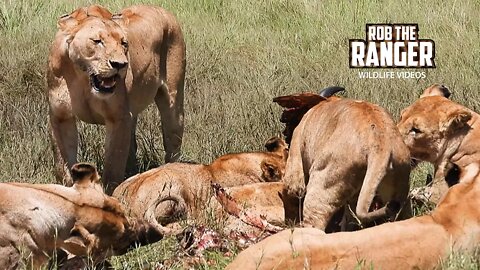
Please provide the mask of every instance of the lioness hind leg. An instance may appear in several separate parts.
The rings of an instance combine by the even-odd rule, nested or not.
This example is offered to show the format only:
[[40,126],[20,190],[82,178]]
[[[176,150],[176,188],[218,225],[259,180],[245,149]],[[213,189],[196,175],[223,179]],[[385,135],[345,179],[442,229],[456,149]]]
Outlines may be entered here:
[[161,73],[166,75],[166,83],[159,88],[155,98],[155,102],[160,112],[162,125],[163,144],[165,151],[165,162],[173,162],[179,159],[184,129],[184,87],[186,60],[185,51],[185,45],[181,33],[171,37],[171,42],[166,49],[166,58],[161,61],[166,61],[165,66],[166,70],[162,70]]
[[[163,143],[165,151],[165,162],[173,162],[179,160],[182,141],[183,137],[184,126],[183,97],[183,92],[180,99],[176,93],[173,97],[167,95],[166,90],[161,89],[157,95],[155,101],[160,112],[161,116],[162,129]],[[160,87],[164,89],[168,87]]]
[[405,166],[401,167],[396,166],[394,170],[388,170],[384,178],[377,189],[376,197],[378,196],[382,204],[387,204],[391,205],[396,204],[400,207],[397,211],[390,211],[395,210],[390,207],[388,215],[376,222],[377,224],[383,220],[394,220],[392,219],[401,220],[412,217],[412,211],[410,201],[408,198],[410,187],[409,180],[410,164],[406,164]]
[[[303,211],[304,223],[315,227],[322,230],[325,230],[334,213],[339,209],[347,202],[349,194],[355,193],[343,188],[340,184],[343,181],[336,181],[333,179],[334,173],[329,173],[328,169],[323,169],[325,170],[311,172],[303,207]],[[324,183],[328,179],[329,183],[328,185]]]
[[[410,167],[406,166],[404,169],[400,169],[394,173],[393,172],[392,178],[394,178],[395,184],[395,191],[392,200],[400,203],[401,208],[396,218],[398,220],[404,220],[413,217],[411,202],[409,198],[410,186]],[[386,175],[389,176],[389,174]]]

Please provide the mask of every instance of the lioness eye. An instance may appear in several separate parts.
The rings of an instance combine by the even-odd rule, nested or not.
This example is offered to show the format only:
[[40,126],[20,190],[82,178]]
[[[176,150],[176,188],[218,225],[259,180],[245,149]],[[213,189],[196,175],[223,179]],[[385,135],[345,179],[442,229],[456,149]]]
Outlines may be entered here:
[[124,40],[122,40],[121,43],[122,46],[126,48],[128,48],[128,42]]
[[92,41],[96,44],[101,44],[102,42],[102,40],[100,39],[92,39]]

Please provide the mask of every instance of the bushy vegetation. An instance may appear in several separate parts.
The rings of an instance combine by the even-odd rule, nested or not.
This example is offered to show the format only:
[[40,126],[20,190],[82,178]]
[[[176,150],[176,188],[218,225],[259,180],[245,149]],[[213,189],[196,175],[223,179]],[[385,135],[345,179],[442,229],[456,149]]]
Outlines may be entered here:
[[[96,1],[78,0],[3,0],[0,4],[0,167],[0,181],[26,181],[39,183],[53,181],[53,162],[48,133],[45,70],[49,45],[56,30],[56,20],[60,15],[70,12],[79,6],[96,3],[115,11],[132,4],[141,2],[160,5],[175,13],[181,22],[187,44],[186,113],[186,126],[183,148],[184,159],[205,162],[226,153],[261,149],[265,140],[272,135],[280,134],[282,127],[279,122],[280,108],[271,101],[273,97],[297,92],[316,91],[330,85],[343,85],[347,90],[346,96],[371,101],[388,109],[394,117],[417,98],[423,89],[435,82],[444,83],[454,92],[453,99],[479,112],[478,79],[480,75],[480,48],[479,44],[480,22],[480,2],[473,0],[458,1],[448,0],[437,3],[428,0],[382,1],[367,0],[349,1],[283,0],[196,0],[159,1],[109,0]],[[424,70],[428,76],[424,79],[358,79],[358,70],[348,68],[348,39],[364,37],[365,23],[419,23],[421,38],[434,39],[436,46],[436,69]],[[153,105],[141,115],[138,128],[139,157],[143,171],[163,163],[163,154],[159,116]],[[137,250],[114,260],[119,269],[138,269],[172,255],[175,246],[171,240]],[[102,167],[104,128],[79,123],[81,131],[79,160],[92,162]],[[478,269],[478,260],[461,255],[454,258],[447,268]],[[428,166],[414,172],[413,179],[418,184],[424,181]],[[204,266],[205,269],[222,268],[228,260],[212,256],[218,262],[216,266]]]

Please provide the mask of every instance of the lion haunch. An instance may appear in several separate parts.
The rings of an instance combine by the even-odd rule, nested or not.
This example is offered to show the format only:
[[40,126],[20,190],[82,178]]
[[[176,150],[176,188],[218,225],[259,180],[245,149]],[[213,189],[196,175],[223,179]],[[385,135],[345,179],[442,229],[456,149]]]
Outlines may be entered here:
[[[355,213],[363,224],[382,218],[393,218],[402,207],[401,218],[410,216],[410,210],[406,201],[409,189],[410,158],[408,150],[390,115],[382,107],[362,101],[333,97],[322,101],[308,111],[294,130],[283,180],[288,194],[292,196],[304,197],[303,214],[304,222],[324,230],[335,212],[346,204],[356,205]],[[369,209],[377,193],[382,202],[390,202],[379,209],[369,212]]]

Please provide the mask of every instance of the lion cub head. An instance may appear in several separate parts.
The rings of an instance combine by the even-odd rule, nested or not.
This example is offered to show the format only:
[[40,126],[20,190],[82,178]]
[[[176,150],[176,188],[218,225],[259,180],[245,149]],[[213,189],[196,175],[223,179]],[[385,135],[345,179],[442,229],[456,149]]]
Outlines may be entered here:
[[94,165],[87,163],[77,163],[72,166],[72,167],[70,171],[74,185],[78,186],[97,187],[96,185],[100,185],[100,177]]
[[112,20],[112,14],[106,9],[100,6],[94,5],[92,6],[79,8],[70,14],[60,18],[58,22],[58,27],[65,37],[67,54],[69,58],[77,68],[84,72],[89,77],[91,86],[92,92],[99,94],[106,95],[113,93],[116,88],[124,84],[128,62],[128,43],[126,35],[120,26]]
[[127,217],[123,208],[118,199],[106,195],[103,191],[97,170],[93,165],[86,163],[78,163],[72,166],[71,171],[72,178],[74,183],[73,188],[77,190],[81,195],[80,200],[76,202],[79,208],[75,210],[76,222],[70,233],[70,237],[64,241],[63,247],[73,254],[88,254],[95,258],[101,258],[112,255],[122,255],[132,248],[156,242],[163,238],[163,233],[154,225],[142,219]]
[[433,163],[441,159],[446,153],[451,152],[452,148],[460,142],[454,143],[463,137],[470,129],[468,122],[472,117],[471,111],[463,106],[445,98],[451,94],[444,86],[434,85],[425,90],[423,97],[402,111],[400,120],[397,126],[411,152],[412,158]]
[[264,182],[275,182],[280,181],[285,173],[285,169],[286,161],[288,157],[288,146],[286,142],[282,139],[278,137],[272,137],[265,143],[265,147],[267,151],[273,154],[276,154],[277,158],[267,158],[261,162],[262,178]]

